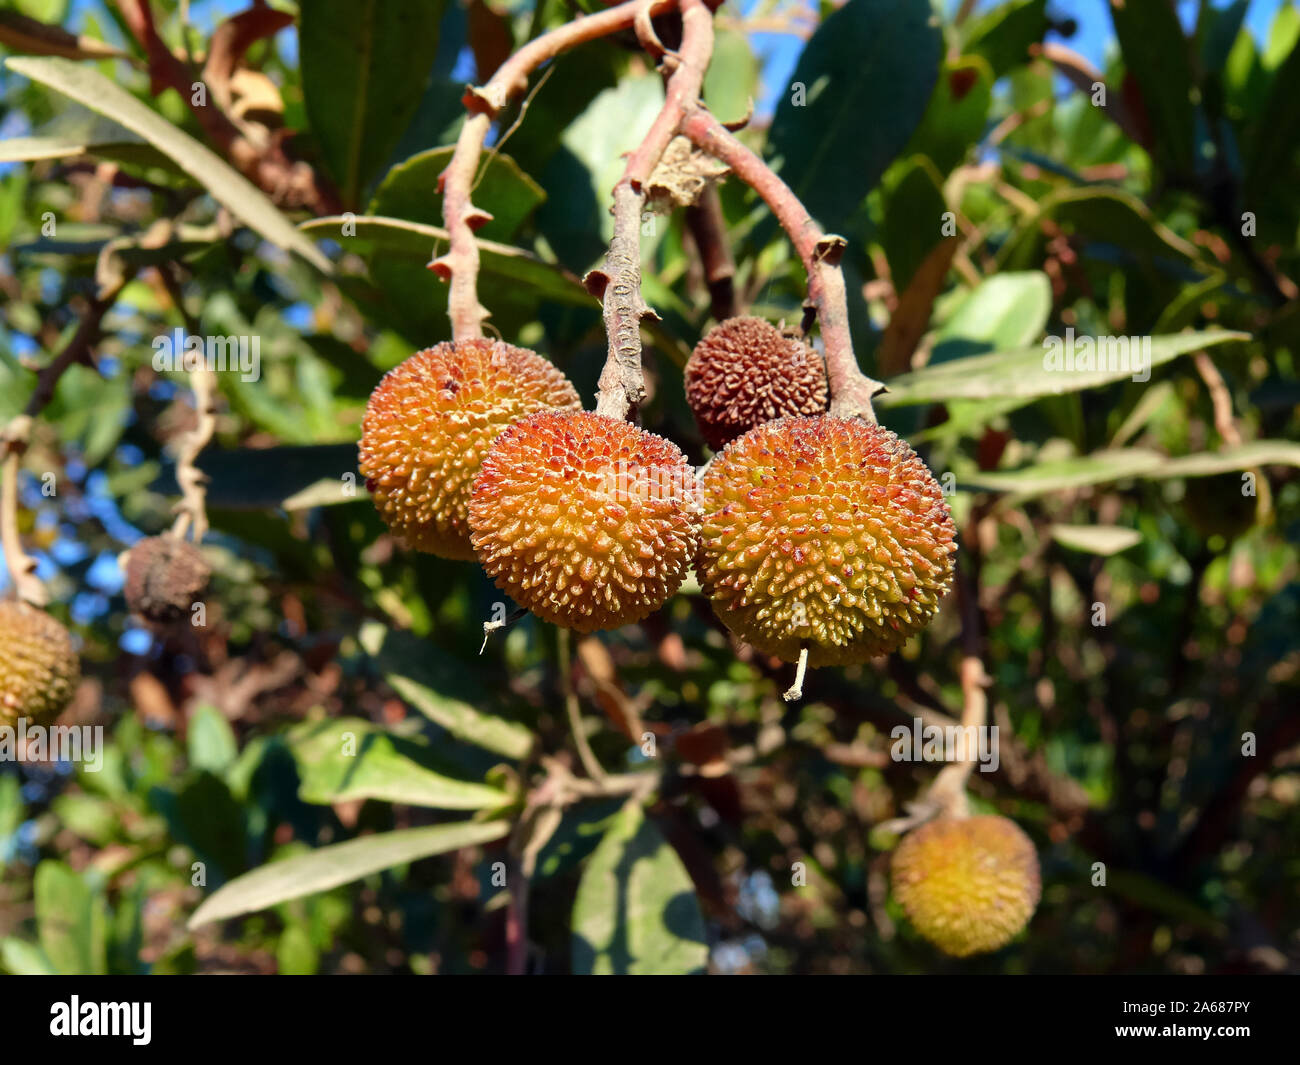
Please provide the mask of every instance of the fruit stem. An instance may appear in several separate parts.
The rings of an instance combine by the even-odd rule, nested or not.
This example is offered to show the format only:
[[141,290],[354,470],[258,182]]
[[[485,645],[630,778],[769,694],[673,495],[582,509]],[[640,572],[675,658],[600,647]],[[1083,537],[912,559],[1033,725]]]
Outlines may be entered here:
[[790,688],[782,694],[785,702],[792,702],[802,698],[804,681],[808,662],[808,649],[805,645],[800,650],[794,682]]
[[471,199],[483,148],[493,121],[511,98],[525,90],[528,77],[537,67],[576,46],[632,27],[640,9],[651,15],[675,8],[677,0],[630,0],[613,8],[573,20],[530,41],[508,58],[483,87],[467,86],[462,102],[469,113],[462,127],[451,160],[439,178],[439,187],[443,194],[443,219],[450,238],[448,253],[433,260],[428,267],[449,284],[448,310],[454,341],[483,337],[483,323],[489,313],[479,302],[477,294],[479,255],[473,232],[492,219],[490,214],[474,206]]
[[721,161],[763,198],[786,231],[804,265],[808,279],[808,308],[814,311],[820,324],[831,396],[831,414],[843,417],[861,417],[874,423],[873,397],[886,389],[882,383],[862,374],[854,354],[848,320],[846,287],[839,263],[847,242],[841,237],[823,232],[791,188],[754,153],[721,124],[711,113],[698,103],[684,116],[679,129],[692,143]]
[[[215,430],[215,405],[216,379],[214,373],[201,358],[189,374],[197,421],[195,427],[181,440],[176,465],[176,479],[181,488],[181,498],[172,508],[178,515],[171,531],[173,537],[182,541],[192,526],[196,545],[201,542],[208,529],[205,505],[207,476],[194,465],[198,455],[210,441]],[[184,305],[180,281],[175,272],[174,264],[167,264],[159,270],[172,303],[185,322],[187,331],[192,335],[200,334],[200,326]]]
[[599,784],[605,783],[606,775],[591,747],[587,738],[579,704],[572,682],[571,636],[567,628],[559,627],[557,639],[561,689],[571,732],[578,752],[579,758],[588,777]]
[[642,299],[640,238],[645,184],[689,110],[700,107],[699,95],[713,52],[713,12],[704,0],[681,0],[682,43],[678,53],[666,52],[661,65],[670,72],[664,103],[641,144],[630,154],[624,172],[613,190],[614,235],[603,267],[589,272],[583,280],[589,292],[601,299],[608,340],[608,355],[598,383],[597,413],[622,420],[645,398],[640,327],[642,317],[657,317]]

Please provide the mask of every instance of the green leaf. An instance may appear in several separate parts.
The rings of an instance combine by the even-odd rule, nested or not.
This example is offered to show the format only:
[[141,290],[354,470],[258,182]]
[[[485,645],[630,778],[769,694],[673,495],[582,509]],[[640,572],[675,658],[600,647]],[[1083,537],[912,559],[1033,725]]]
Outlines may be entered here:
[[942,178],[929,159],[923,156],[915,156],[899,163],[891,169],[886,179],[884,214],[880,238],[889,265],[891,279],[896,293],[902,294],[932,250],[942,240],[943,216],[947,208],[942,189]]
[[25,814],[25,806],[22,799],[20,783],[17,774],[7,774],[0,777],[0,874],[4,872],[10,840],[23,822]]
[[632,800],[618,814],[585,867],[574,902],[572,921],[572,957],[575,974],[698,974],[704,972],[709,954],[703,921],[691,879],[674,850],[645,815],[640,803]]
[[1053,221],[1068,235],[1080,237],[1084,242],[1100,242],[1122,250],[1144,269],[1157,269],[1163,265],[1166,273],[1184,280],[1190,277],[1185,265],[1198,259],[1197,249],[1158,221],[1142,201],[1131,193],[1118,188],[1087,187],[1066,189],[1046,195],[1039,203],[1039,213],[1018,233],[1012,236],[997,255],[1001,269],[1026,269],[1036,266],[1041,260],[1039,245],[1042,239],[1041,227],[1045,221]]
[[307,803],[328,804],[357,799],[369,799],[451,810],[491,809],[507,805],[512,797],[500,789],[447,776],[427,745],[396,736],[360,718],[343,718],[312,724],[291,734],[290,745],[302,778],[298,796]]
[[304,102],[310,124],[319,142],[326,164],[339,186],[343,201],[350,206],[358,205],[367,182],[388,159],[417,110],[429,80],[437,52],[442,0],[314,0],[302,5],[299,44]]
[[513,759],[523,758],[531,749],[534,741],[533,733],[522,725],[478,710],[471,700],[480,693],[470,691],[467,685],[464,666],[429,643],[410,634],[387,629],[379,622],[367,622],[359,632],[359,641],[385,679],[404,700],[457,738]]
[[1297,143],[1300,139],[1300,48],[1293,49],[1274,75],[1256,130],[1245,177],[1245,196],[1255,196],[1274,183],[1290,191],[1294,186],[1294,169],[1289,164],[1295,157]]
[[1051,311],[1052,301],[1050,282],[1042,271],[997,273],[984,279],[949,310],[943,324],[937,331],[929,363],[933,365],[992,351],[1017,349],[1030,344],[1043,334]]
[[1300,445],[1289,441],[1262,440],[1216,451],[1173,457],[1155,451],[1135,448],[1096,451],[1086,456],[1050,462],[1012,471],[981,472],[961,481],[959,489],[1011,493],[1022,498],[1058,491],[1109,483],[1133,477],[1156,480],[1184,477],[1204,477],[1269,465],[1300,466]]
[[34,902],[41,949],[57,971],[64,975],[98,975],[107,972],[107,911],[103,897],[89,885],[84,878],[62,862],[46,860],[38,865],[34,879]]
[[323,273],[332,273],[331,263],[280,212],[264,194],[217,155],[91,67],[57,57],[18,57],[5,60],[8,69],[49,87],[106,116],[145,139],[208,189],[212,196],[272,244],[296,253]]
[[8,973],[15,975],[59,975],[58,970],[36,945],[10,936],[0,942],[0,962]]
[[190,721],[187,738],[189,764],[195,768],[206,769],[220,776],[238,757],[238,747],[234,733],[226,717],[213,706],[205,704],[199,707]]
[[[303,232],[315,237],[327,238],[368,258],[379,253],[397,255],[423,267],[438,249],[445,250],[449,238],[446,230],[435,226],[386,217],[359,216],[354,219],[332,216],[307,221],[300,226]],[[577,276],[561,266],[543,260],[520,248],[481,239],[476,241],[479,248],[481,273],[532,289],[542,298],[590,308],[596,304]],[[341,236],[344,221],[355,224],[355,236]]]
[[171,160],[136,134],[108,118],[75,104],[30,134],[0,141],[0,163],[67,158],[82,155],[96,155],[113,160],[172,168]]
[[[357,471],[358,454],[356,445],[349,443],[275,447],[263,449],[208,450],[200,456],[197,465],[210,480],[207,491],[210,506],[232,508],[288,508],[291,501],[302,508],[301,495],[307,488],[316,490],[321,497],[312,505],[354,502],[367,496]],[[174,474],[170,471],[150,488],[167,495],[175,493]],[[338,486],[337,496],[331,500],[318,486],[328,480]],[[249,470],[257,470],[257,476],[249,476]]]
[[1113,22],[1128,73],[1136,80],[1151,125],[1155,151],[1177,175],[1190,175],[1194,170],[1195,110],[1192,100],[1195,83],[1191,60],[1191,47],[1172,4],[1165,2],[1127,2],[1110,4]]
[[[1064,342],[1057,338],[1058,344],[1052,349],[1042,345],[945,362],[890,379],[887,383],[889,391],[876,398],[877,405],[884,407],[940,402],[955,399],[1033,398],[1077,392],[1135,376],[1132,366],[1120,365],[1116,349],[1110,348],[1115,366],[1090,370],[1061,368],[1047,363],[1054,351],[1065,357]],[[1150,337],[1150,369],[1165,364],[1178,356],[1229,341],[1250,339],[1247,334],[1218,330]],[[1076,359],[1086,350],[1082,343],[1096,338],[1075,337],[1073,352]],[[1144,338],[1100,338],[1107,342],[1113,339],[1135,341]],[[1097,351],[1098,362],[1111,360]],[[1138,347],[1137,342],[1129,342],[1129,349]]]
[[[455,147],[447,146],[421,152],[393,167],[384,178],[369,203],[368,214],[433,225],[442,224],[442,195],[438,190],[438,179],[450,162]],[[473,192],[474,205],[494,216],[478,232],[486,239],[507,240],[546,198],[546,192],[507,155],[492,152],[480,164]]]
[[800,56],[791,83],[778,104],[766,148],[782,176],[819,222],[829,230],[842,228],[912,136],[924,114],[936,82],[943,38],[929,0],[851,0],[823,21]]
[[924,115],[906,151],[926,155],[945,176],[964,160],[971,149],[984,135],[992,99],[994,76],[986,60],[979,56],[967,56],[945,62]]
[[730,122],[744,117],[757,93],[759,66],[745,34],[729,29],[723,29],[716,32],[714,50],[702,89],[702,98],[707,107],[724,122]]
[[1046,0],[1010,0],[968,19],[960,33],[962,53],[980,55],[987,61],[995,78],[1005,75],[1012,67],[1029,62],[1029,46],[1042,40],[1048,28],[1046,12]]
[[276,950],[277,968],[278,975],[313,975],[317,970],[319,962],[319,954],[311,940],[309,931],[302,924],[294,924],[285,929],[279,938]]
[[482,822],[461,822],[371,835],[328,846],[261,867],[224,885],[205,900],[190,918],[187,927],[192,930],[212,922],[263,909],[284,901],[322,892],[400,864],[504,838],[511,826],[507,821]]
[[1124,551],[1142,541],[1142,534],[1136,530],[1114,525],[1079,525],[1053,524],[1050,530],[1053,539],[1067,548],[1097,555],[1108,556]]

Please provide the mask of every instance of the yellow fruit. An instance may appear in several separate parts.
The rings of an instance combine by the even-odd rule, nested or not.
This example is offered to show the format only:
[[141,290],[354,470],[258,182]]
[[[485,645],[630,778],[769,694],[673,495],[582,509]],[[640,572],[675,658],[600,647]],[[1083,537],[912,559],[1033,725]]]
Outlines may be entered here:
[[162,625],[172,624],[189,616],[194,603],[202,598],[210,580],[211,570],[200,551],[192,543],[167,535],[145,538],[130,549],[127,561],[124,594],[130,609],[148,621]]
[[501,435],[484,460],[473,487],[468,517],[475,551],[486,572],[507,595],[545,620],[584,633],[639,621],[654,611],[682,584],[698,546],[698,510],[693,469],[675,444],[626,422],[588,412],[539,412],[521,420]]
[[364,416],[359,467],[379,513],[405,547],[455,559],[473,558],[467,519],[471,483],[487,450],[506,427],[527,414],[550,408],[580,409],[579,395],[562,372],[534,352],[485,338],[440,344],[416,353],[389,372],[372,393]]
[[892,432],[864,421],[826,416],[781,419],[749,431],[714,458],[702,480],[703,516],[698,574],[701,586],[727,628],[762,652],[794,663],[806,647],[810,666],[853,663],[890,653],[931,622],[952,581],[956,533],[939,485],[919,457]]
[[784,416],[813,415],[826,411],[828,392],[822,357],[806,343],[785,335],[764,319],[740,316],[718,324],[698,343],[685,367],[685,393],[705,440],[715,451],[753,427]]
[[29,726],[44,725],[54,720],[73,699],[80,676],[80,665],[70,634],[64,626],[42,610],[24,603],[7,600],[0,603],[0,724],[14,725],[19,718],[26,718]]
[[964,819],[945,817],[926,823],[905,836],[894,852],[891,862],[893,890],[918,932],[946,953],[958,957],[994,951],[1005,945],[1027,925],[1037,906],[1041,893],[1039,862],[1032,840],[1013,822],[1001,816],[978,816]]

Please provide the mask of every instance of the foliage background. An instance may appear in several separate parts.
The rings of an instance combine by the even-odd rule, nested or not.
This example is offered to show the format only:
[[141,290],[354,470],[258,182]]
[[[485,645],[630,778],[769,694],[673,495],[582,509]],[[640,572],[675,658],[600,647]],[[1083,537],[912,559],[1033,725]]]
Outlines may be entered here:
[[[274,237],[231,222],[205,172],[196,181],[153,143],[11,69],[0,75],[0,419],[20,411],[42,362],[69,340],[106,270],[134,271],[107,315],[97,363],[65,374],[24,461],[25,534],[82,649],[86,680],[64,723],[104,724],[110,739],[103,773],[62,765],[0,764],[0,967],[11,972],[474,972],[502,967],[506,895],[492,877],[502,843],[476,844],[190,931],[185,921],[214,887],[317,846],[512,810],[527,736],[565,752],[564,682],[572,680],[607,768],[645,769],[631,736],[656,731],[664,777],[644,822],[611,799],[577,804],[539,856],[531,893],[532,966],[545,971],[593,969],[614,901],[591,870],[644,860],[643,903],[666,917],[644,932],[642,959],[601,954],[615,968],[662,963],[721,972],[1177,972],[1297,970],[1300,814],[1297,410],[1300,10],[1294,3],[1130,4],[1112,16],[1105,5],[1012,0],[934,22],[924,0],[851,0],[846,6],[726,5],[705,99],[727,121],[760,104],[744,137],[777,167],[827,229],[847,236],[854,337],[864,368],[892,384],[880,416],[957,483],[952,503],[976,597],[994,721],[1007,733],[1000,772],[972,784],[977,807],[1010,815],[1034,837],[1043,864],[1044,898],[1027,934],[996,956],[950,962],[913,934],[888,891],[888,821],[934,774],[888,758],[888,730],[921,714],[960,714],[961,622],[954,605],[903,653],[865,667],[814,672],[800,704],[781,703],[790,671],[733,646],[689,587],[643,625],[577,641],[571,661],[552,630],[529,618],[477,651],[498,593],[475,567],[397,551],[364,496],[344,494],[366,397],[386,369],[447,334],[443,288],[424,267],[435,238],[416,228],[360,223],[353,238],[290,188],[276,203],[336,264],[327,278]],[[455,140],[463,82],[481,82],[513,47],[592,2],[371,4],[273,3],[295,21],[247,51],[242,113],[334,185],[336,208],[439,228],[435,181]],[[609,187],[662,100],[661,81],[625,34],[561,59],[483,175],[475,200],[494,214],[479,294],[504,337],[546,353],[591,401],[605,348],[598,307],[575,282],[605,251]],[[199,464],[211,475],[207,551],[217,568],[207,627],[162,640],[133,625],[121,596],[120,551],[167,526],[176,489],[169,448],[194,420],[185,376],[151,369],[152,338],[174,330],[261,338],[261,380],[222,374],[218,436]],[[710,321],[710,297],[679,211],[645,239],[645,296],[664,318],[648,337],[646,425],[706,458],[682,394],[681,364]],[[736,287],[754,314],[797,320],[803,272],[768,213],[735,181],[720,192],[737,262]],[[1117,380],[1065,394],[1040,367],[1042,337],[1079,333],[1202,337],[1155,344],[1170,359],[1145,383]],[[114,3],[18,0],[13,9],[143,57]],[[79,59],[195,140],[207,136],[180,96],[119,59]],[[201,57],[233,4],[152,4],[166,45]],[[1030,46],[1041,41],[1083,49],[1128,117],[1122,126]],[[1192,353],[1204,347],[1224,380],[1233,416],[1220,412]],[[363,737],[363,771],[336,756],[342,729]],[[467,719],[497,730],[487,749],[455,738]],[[1258,475],[1259,505],[1240,499],[1241,470]],[[160,249],[147,236],[159,217],[178,222]],[[183,313],[163,277],[178,262]],[[958,241],[925,221],[958,216]],[[807,108],[792,106],[791,79],[810,89]],[[377,61],[358,70],[362,29]],[[60,492],[44,498],[39,477],[53,470]]]

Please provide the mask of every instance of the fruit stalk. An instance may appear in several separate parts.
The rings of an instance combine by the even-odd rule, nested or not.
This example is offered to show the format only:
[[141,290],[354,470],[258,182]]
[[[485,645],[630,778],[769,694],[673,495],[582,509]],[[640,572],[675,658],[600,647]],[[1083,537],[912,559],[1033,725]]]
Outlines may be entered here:
[[462,101],[469,113],[460,131],[451,161],[438,180],[443,199],[444,224],[449,233],[449,250],[429,264],[429,268],[450,284],[448,307],[453,341],[483,337],[483,323],[489,313],[479,302],[477,292],[479,257],[473,233],[492,217],[472,204],[472,192],[481,155],[491,124],[508,101],[526,88],[529,73],[572,47],[632,27],[640,8],[654,15],[677,6],[674,0],[631,0],[608,10],[574,20],[536,38],[515,52],[482,87],[468,86]]
[[688,111],[700,107],[699,96],[713,50],[713,14],[705,0],[683,0],[680,6],[683,25],[681,49],[676,53],[665,53],[663,63],[670,71],[664,104],[643,141],[630,156],[622,176],[613,189],[614,236],[603,268],[589,272],[583,282],[591,293],[601,299],[610,350],[598,383],[597,413],[623,419],[644,397],[640,319],[654,314],[641,297],[640,246],[641,216],[644,204],[644,186]]
[[207,477],[195,465],[196,458],[210,440],[215,429],[215,378],[213,372],[201,362],[190,373],[197,420],[196,426],[182,439],[177,460],[176,477],[182,493],[181,498],[175,506],[178,515],[171,534],[178,539],[184,539],[192,526],[194,543],[201,542],[208,528],[205,506]]
[[684,116],[679,129],[693,144],[720,160],[764,199],[790,238],[805,267],[808,279],[808,302],[820,323],[831,395],[831,414],[842,417],[860,417],[876,422],[871,399],[885,388],[882,383],[862,374],[854,354],[848,321],[846,288],[839,264],[846,243],[842,237],[824,233],[789,186],[703,107],[697,104]]

